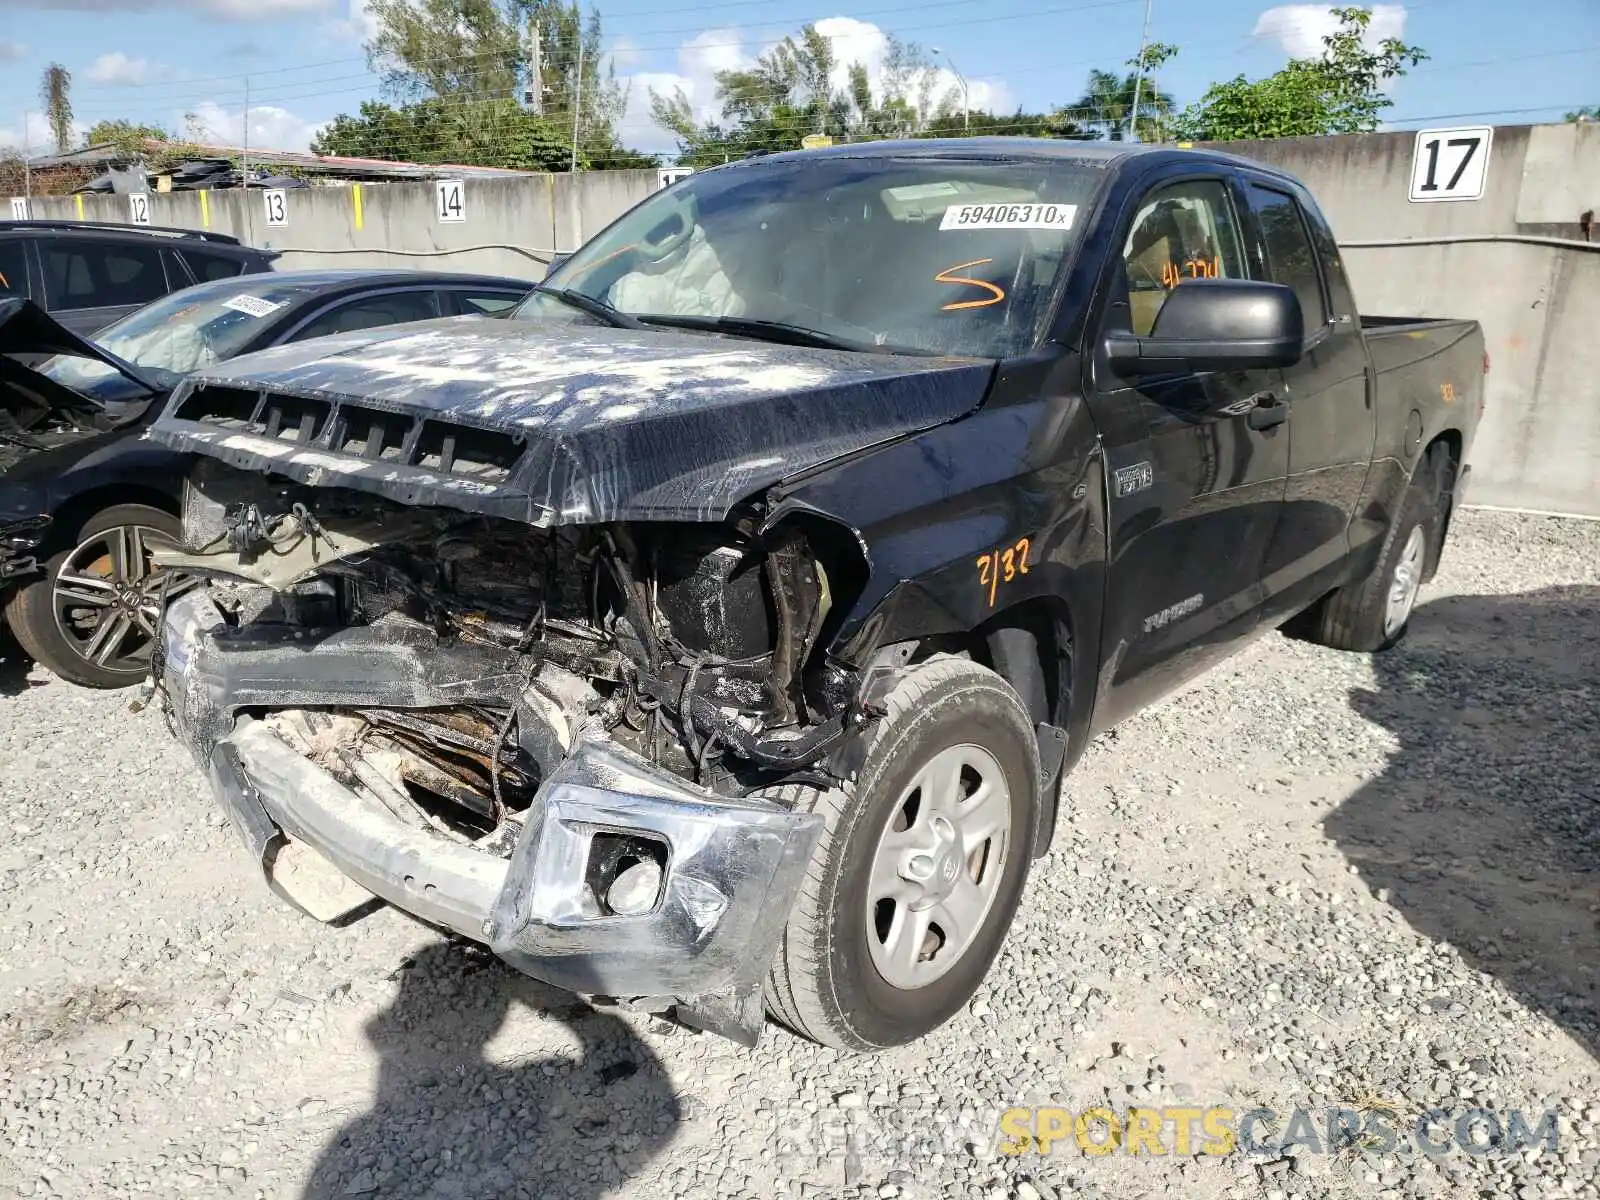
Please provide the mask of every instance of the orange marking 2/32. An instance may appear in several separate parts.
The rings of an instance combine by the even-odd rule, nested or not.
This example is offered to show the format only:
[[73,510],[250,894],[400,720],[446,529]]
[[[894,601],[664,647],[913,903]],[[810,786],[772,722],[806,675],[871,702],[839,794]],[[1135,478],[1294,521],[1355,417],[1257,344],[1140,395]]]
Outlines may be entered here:
[[955,265],[940,272],[934,277],[936,282],[950,284],[969,285],[988,291],[992,296],[984,299],[949,303],[942,306],[941,311],[954,311],[987,307],[1003,302],[1006,298],[1006,294],[1002,288],[986,281],[952,274],[971,267],[992,263],[994,259],[984,258]]

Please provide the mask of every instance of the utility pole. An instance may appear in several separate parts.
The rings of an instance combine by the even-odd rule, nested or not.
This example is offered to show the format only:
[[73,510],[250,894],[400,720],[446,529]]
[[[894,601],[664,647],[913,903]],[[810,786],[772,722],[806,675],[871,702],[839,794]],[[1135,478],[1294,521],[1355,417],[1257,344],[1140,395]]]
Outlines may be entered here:
[[578,154],[579,126],[581,107],[584,55],[584,40],[581,8],[579,8],[576,27],[578,44],[577,61],[577,69],[574,85],[574,106],[571,162],[570,171],[575,174],[577,170]]
[[537,20],[530,14],[529,23],[529,81],[526,93],[526,105],[529,111],[536,115],[542,115],[543,109],[542,53],[541,32]]
[[247,190],[249,185],[249,173],[250,91],[249,78],[247,74],[244,78],[243,143],[241,161],[241,186]]
[[1142,30],[1136,66],[1136,71],[1132,110],[1129,119],[1129,141],[1137,141],[1137,121],[1142,95],[1142,89],[1145,67],[1145,56],[1147,46],[1153,0],[1146,0]]
[[956,77],[961,88],[963,99],[963,128],[964,134],[970,132],[970,99],[967,81],[955,64],[952,57],[945,51],[937,47],[931,47],[931,53],[936,56],[943,57],[949,65],[952,72]]
[[25,197],[31,200],[31,144],[28,134],[28,128],[30,113],[25,111],[23,115],[23,152],[25,183]]

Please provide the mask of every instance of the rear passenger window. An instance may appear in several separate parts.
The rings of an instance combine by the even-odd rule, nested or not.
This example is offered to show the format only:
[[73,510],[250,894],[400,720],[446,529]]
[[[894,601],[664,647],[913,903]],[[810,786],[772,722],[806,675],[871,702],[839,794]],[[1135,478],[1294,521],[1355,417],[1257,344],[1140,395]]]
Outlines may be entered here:
[[512,307],[520,301],[521,295],[502,293],[476,294],[455,292],[461,314],[495,314],[503,312]]
[[1226,189],[1218,180],[1182,182],[1156,191],[1147,196],[1136,215],[1123,254],[1129,297],[1131,331],[1138,336],[1148,336],[1168,293],[1186,278],[1245,278],[1246,272],[1236,218]]
[[236,257],[185,249],[181,253],[186,263],[199,281],[212,281],[235,277],[243,273],[244,259]]
[[1253,184],[1250,188],[1251,203],[1261,226],[1267,261],[1265,265],[1268,279],[1292,287],[1300,301],[1306,330],[1309,334],[1328,322],[1316,259],[1304,220],[1295,201],[1287,194]]
[[0,298],[20,297],[26,299],[29,295],[29,287],[25,243],[20,240],[0,240]]
[[44,255],[47,304],[50,309],[71,309],[144,304],[165,295],[168,289],[158,247],[55,243],[46,246]]
[[413,291],[369,297],[344,303],[317,317],[289,340],[298,341],[338,333],[355,331],[387,325],[429,319],[439,315],[434,293],[427,291]]

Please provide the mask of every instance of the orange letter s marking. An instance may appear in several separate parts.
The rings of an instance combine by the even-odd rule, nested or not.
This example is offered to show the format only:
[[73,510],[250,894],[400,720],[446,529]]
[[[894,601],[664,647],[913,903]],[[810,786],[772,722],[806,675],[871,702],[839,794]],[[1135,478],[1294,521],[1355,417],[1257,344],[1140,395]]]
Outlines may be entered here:
[[975,266],[993,263],[993,259],[986,258],[957,264],[938,273],[934,281],[942,283],[974,286],[991,293],[990,297],[984,299],[949,303],[942,306],[941,311],[954,311],[986,307],[1003,302],[1006,298],[1006,293],[998,286],[982,280],[952,274]]

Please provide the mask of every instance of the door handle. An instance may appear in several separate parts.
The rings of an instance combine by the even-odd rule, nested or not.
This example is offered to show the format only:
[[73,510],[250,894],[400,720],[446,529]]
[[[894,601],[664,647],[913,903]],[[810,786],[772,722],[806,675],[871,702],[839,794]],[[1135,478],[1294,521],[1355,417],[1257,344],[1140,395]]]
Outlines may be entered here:
[[1289,412],[1289,405],[1271,393],[1263,393],[1258,398],[1258,404],[1247,413],[1247,422],[1250,428],[1256,430],[1264,430],[1281,424],[1288,420]]

